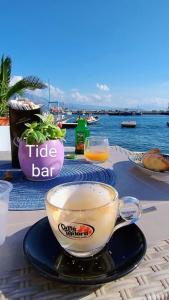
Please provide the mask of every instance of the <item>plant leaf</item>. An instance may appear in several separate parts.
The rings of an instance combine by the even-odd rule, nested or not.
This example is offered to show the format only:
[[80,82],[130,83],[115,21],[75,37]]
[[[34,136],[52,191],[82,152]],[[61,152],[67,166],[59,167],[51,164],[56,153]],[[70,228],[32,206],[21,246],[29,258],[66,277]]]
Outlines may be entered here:
[[60,129],[57,125],[53,123],[53,115],[48,115],[47,117],[42,115],[37,114],[37,115],[40,119],[40,121],[38,122],[32,122],[31,124],[27,123],[25,123],[25,126],[28,127],[23,133],[22,136],[23,139],[26,139],[27,143],[30,144],[43,143],[48,140],[57,139],[63,139],[66,133],[66,130],[64,129]]
[[29,123],[25,123],[24,125],[29,128],[31,127],[31,124]]
[[14,84],[14,85],[10,87],[6,95],[6,98],[9,99],[12,95],[16,94],[22,90],[22,91],[26,89],[34,90],[37,89],[41,89],[46,88],[46,85],[42,82],[41,82],[39,78],[34,76],[28,76],[30,77],[25,77]]

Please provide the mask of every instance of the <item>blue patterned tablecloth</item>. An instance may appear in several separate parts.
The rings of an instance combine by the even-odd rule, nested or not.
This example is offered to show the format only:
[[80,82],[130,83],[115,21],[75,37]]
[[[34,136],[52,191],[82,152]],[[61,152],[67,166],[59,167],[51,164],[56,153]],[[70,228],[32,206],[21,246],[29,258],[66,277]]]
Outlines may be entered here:
[[36,182],[27,180],[23,174],[21,170],[17,169],[16,170],[11,168],[11,164],[8,162],[0,162],[0,179],[2,180],[4,176],[5,170],[11,170],[13,177],[11,181],[13,185],[13,189],[10,195],[9,210],[39,210],[45,208],[44,201],[46,192],[55,186],[66,182],[77,181],[96,181],[114,185],[115,179],[114,173],[112,169],[107,169],[94,164],[89,163],[82,159],[73,160],[65,159],[63,168],[58,176],[54,180]]

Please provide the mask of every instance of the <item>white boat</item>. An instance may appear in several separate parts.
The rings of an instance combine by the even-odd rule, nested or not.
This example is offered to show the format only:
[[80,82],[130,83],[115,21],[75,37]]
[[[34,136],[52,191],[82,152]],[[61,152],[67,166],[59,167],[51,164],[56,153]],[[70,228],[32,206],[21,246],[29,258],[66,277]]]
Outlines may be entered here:
[[98,117],[90,116],[86,118],[87,122],[87,124],[93,124],[97,122],[98,122],[99,118],[98,120]]
[[121,123],[121,127],[134,128],[136,127],[136,121],[124,121]]
[[[91,115],[92,116],[89,116],[81,119],[84,119],[87,121],[87,124],[92,124],[98,122],[98,120],[99,120],[97,116],[95,117]],[[79,116],[76,120],[77,123],[79,119],[80,119],[82,118]]]
[[68,115],[72,115],[72,111],[67,111],[66,114]]

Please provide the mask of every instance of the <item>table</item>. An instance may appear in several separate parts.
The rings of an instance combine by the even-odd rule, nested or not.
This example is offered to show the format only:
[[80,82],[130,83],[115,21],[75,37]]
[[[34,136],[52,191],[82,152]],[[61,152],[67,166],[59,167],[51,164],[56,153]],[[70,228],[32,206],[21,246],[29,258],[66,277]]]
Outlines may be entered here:
[[[0,257],[1,261],[0,268],[0,288],[3,292],[3,296],[7,295],[7,299],[10,294],[10,299],[20,299],[27,294],[27,299],[48,299],[52,299],[52,295],[65,299],[109,299],[113,300],[124,299],[157,299],[155,298],[146,298],[146,295],[164,297],[159,299],[169,299],[169,208],[169,182],[161,182],[151,178],[139,170],[129,162],[128,157],[129,151],[118,146],[112,146],[111,153],[109,161],[104,164],[104,167],[109,167],[113,168],[116,176],[115,188],[118,190],[120,197],[128,195],[136,197],[140,199],[144,207],[155,205],[158,210],[151,213],[144,214],[138,222],[138,226],[142,229],[146,237],[148,246],[148,251],[144,261],[140,268],[131,273],[126,277],[116,282],[106,284],[99,288],[91,287],[87,289],[67,286],[64,293],[65,285],[54,284],[40,277],[38,273],[28,266],[27,262],[23,256],[22,249],[22,241],[26,232],[31,225],[46,215],[45,211],[9,211],[8,220],[7,238],[4,244],[0,248]],[[152,275],[153,269],[150,273],[150,264],[159,271],[158,276]],[[7,159],[10,153],[0,153],[0,159]],[[72,151],[74,148],[67,148],[66,151]],[[42,285],[43,290],[47,292],[41,293]],[[30,277],[33,281],[31,283]]]

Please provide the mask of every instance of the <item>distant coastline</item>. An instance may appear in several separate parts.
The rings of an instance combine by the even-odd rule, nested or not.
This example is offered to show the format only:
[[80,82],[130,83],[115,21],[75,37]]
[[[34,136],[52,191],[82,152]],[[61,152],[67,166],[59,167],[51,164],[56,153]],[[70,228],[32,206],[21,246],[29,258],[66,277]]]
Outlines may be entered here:
[[[102,115],[123,116],[133,116],[150,115],[169,115],[169,110],[144,110],[140,111],[134,110],[108,110],[104,109],[100,110],[94,110],[92,109],[90,110],[73,109],[68,111],[72,113],[73,114],[81,115],[92,114]],[[66,113],[66,108],[64,112]]]

